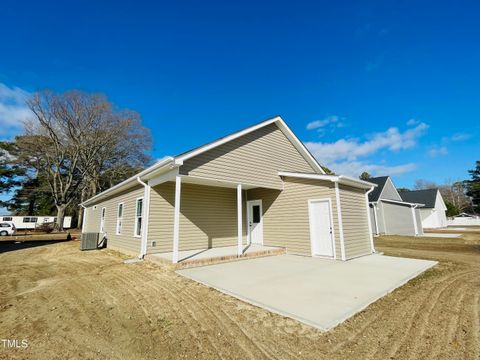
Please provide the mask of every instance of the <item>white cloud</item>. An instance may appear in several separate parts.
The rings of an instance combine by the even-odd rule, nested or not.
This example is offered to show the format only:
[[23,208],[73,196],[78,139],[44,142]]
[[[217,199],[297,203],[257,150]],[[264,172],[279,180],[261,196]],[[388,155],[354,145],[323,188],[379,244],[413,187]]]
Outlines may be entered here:
[[24,102],[30,94],[24,90],[17,87],[9,87],[2,83],[0,83],[0,127],[3,131],[0,135],[1,137],[12,136],[17,133],[22,129],[25,120],[26,120],[32,116],[32,114]]
[[444,156],[448,154],[448,150],[446,146],[441,146],[439,147],[435,146],[431,148],[430,148],[428,152],[428,155],[431,157]]
[[391,176],[400,175],[412,171],[416,168],[416,164],[412,163],[403,164],[399,165],[391,166],[380,164],[376,164],[359,161],[345,161],[343,162],[330,164],[329,168],[333,171],[338,174],[350,176],[354,177],[358,177],[361,173],[365,171],[369,173],[374,176],[390,175]]
[[402,133],[395,127],[389,128],[387,131],[373,134],[369,140],[362,142],[357,139],[340,139],[333,143],[311,142],[307,142],[306,145],[312,153],[320,162],[327,163],[336,162],[340,160],[346,160],[353,161],[361,157],[365,157],[373,154],[382,149],[387,149],[391,151],[397,151],[414,147],[418,138],[423,135],[428,126],[426,123],[419,123],[416,127],[408,129]]
[[395,127],[390,128],[385,131],[372,134],[368,136],[363,141],[357,138],[344,138],[331,143],[325,142],[306,142],[306,146],[318,160],[322,164],[328,167],[336,173],[357,176],[363,171],[367,171],[375,175],[383,175],[381,174],[396,175],[410,171],[415,168],[415,163],[410,163],[391,166],[381,164],[377,161],[370,161],[360,160],[363,158],[367,158],[382,150],[394,152],[413,148],[417,143],[418,139],[425,133],[429,126],[423,123],[417,123],[415,127],[409,127],[403,132]]
[[[329,116],[321,120],[316,120],[311,122],[307,124],[307,129],[310,130],[321,128],[326,126],[330,124],[337,123],[339,122],[339,117],[335,115],[331,116]],[[341,124],[340,122],[341,126],[343,126],[342,122]]]
[[406,124],[409,126],[413,126],[419,124],[420,122],[421,121],[411,118],[413,119],[409,119]]
[[473,136],[471,134],[463,133],[457,133],[453,135],[452,134],[451,140],[455,142],[462,141],[464,141],[469,139]]

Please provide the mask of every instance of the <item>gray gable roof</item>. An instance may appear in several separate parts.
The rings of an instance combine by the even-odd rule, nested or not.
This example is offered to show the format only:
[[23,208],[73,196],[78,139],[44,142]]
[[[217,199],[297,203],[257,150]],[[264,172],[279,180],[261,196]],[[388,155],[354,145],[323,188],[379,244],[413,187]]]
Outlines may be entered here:
[[417,203],[424,204],[424,208],[434,208],[435,206],[438,189],[425,189],[427,190],[405,191],[400,192],[400,195],[404,201],[413,203]]
[[381,176],[383,177],[378,177],[370,178],[366,181],[373,183],[378,185],[377,186],[369,195],[369,202],[374,202],[378,201],[379,197],[380,196],[385,185],[388,179],[388,176]]

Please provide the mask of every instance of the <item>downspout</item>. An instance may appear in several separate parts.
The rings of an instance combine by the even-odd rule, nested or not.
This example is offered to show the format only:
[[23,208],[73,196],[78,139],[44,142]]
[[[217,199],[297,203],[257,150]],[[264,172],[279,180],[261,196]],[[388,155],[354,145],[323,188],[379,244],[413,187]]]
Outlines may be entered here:
[[374,243],[372,231],[372,227],[370,215],[369,203],[368,198],[369,194],[373,191],[375,187],[373,185],[365,194],[365,198],[367,214],[368,224],[369,234],[371,246],[371,249],[372,253],[375,253]]
[[375,225],[375,233],[378,237],[379,233],[378,220],[378,216],[377,203],[372,202],[373,208],[374,219]]
[[411,208],[413,219],[414,226],[415,236],[417,236],[419,235],[418,226],[415,213],[415,210],[418,206],[418,204],[414,204]]
[[141,243],[140,248],[139,259],[143,259],[147,252],[148,226],[149,228],[149,215],[150,197],[150,193],[151,187],[146,183],[141,180],[140,177],[136,177],[137,182],[144,186],[144,202],[142,218],[144,222],[143,224],[141,238]]

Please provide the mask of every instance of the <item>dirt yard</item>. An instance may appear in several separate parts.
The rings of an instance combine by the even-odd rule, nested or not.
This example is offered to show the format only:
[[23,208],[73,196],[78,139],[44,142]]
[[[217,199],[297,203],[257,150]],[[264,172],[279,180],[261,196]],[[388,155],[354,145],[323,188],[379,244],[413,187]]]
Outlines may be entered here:
[[79,252],[79,242],[35,243],[32,247],[0,244],[0,339],[28,340],[28,348],[8,349],[0,341],[0,359],[175,359],[179,358],[322,359],[480,359],[480,233],[457,239],[386,237],[377,240],[377,249],[391,255],[440,260],[440,264],[423,275],[370,306],[365,310],[328,333],[324,333],[297,322],[249,305],[183,278],[161,267],[147,263],[125,265],[120,254],[109,251]]

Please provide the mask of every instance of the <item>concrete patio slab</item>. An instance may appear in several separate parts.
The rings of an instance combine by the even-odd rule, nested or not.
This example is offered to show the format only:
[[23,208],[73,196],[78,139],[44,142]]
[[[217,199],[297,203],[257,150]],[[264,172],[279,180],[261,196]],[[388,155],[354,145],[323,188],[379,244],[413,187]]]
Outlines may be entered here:
[[377,300],[436,264],[432,261],[392,257],[375,254],[344,262],[303,256],[285,255],[234,262],[182,270],[177,271],[179,274],[252,304],[294,319],[323,330],[329,330],[347,319]]

